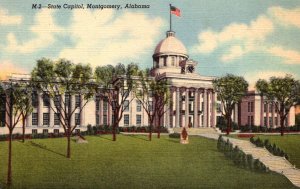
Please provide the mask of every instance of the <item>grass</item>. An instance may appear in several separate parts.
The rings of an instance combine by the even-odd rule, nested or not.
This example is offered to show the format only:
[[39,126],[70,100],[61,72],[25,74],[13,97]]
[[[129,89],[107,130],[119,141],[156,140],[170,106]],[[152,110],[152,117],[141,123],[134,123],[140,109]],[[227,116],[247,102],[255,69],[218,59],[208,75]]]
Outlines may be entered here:
[[[38,139],[26,141],[24,144],[17,141],[13,142],[13,188],[75,188],[128,188],[132,189],[137,188],[260,188],[264,189],[269,188],[294,188],[292,184],[284,177],[275,173],[258,173],[236,167],[231,160],[226,159],[223,154],[216,150],[216,141],[198,137],[190,137],[190,144],[186,145],[180,145],[178,139],[170,139],[166,136],[162,136],[161,140],[153,137],[153,141],[149,142],[146,136],[125,136],[119,135],[116,142],[111,141],[111,135],[105,135],[103,136],[92,136],[86,137],[89,142],[88,144],[78,144],[72,141],[72,158],[70,160],[65,157],[66,147],[66,139],[62,138],[56,139]],[[0,142],[0,188],[3,188],[6,179],[7,161],[7,142]]]
[[287,135],[281,136],[275,135],[256,135],[255,139],[256,138],[258,137],[264,140],[265,139],[269,139],[269,140],[271,144],[275,143],[278,147],[284,150],[289,156],[289,161],[298,168],[300,168],[300,135]]

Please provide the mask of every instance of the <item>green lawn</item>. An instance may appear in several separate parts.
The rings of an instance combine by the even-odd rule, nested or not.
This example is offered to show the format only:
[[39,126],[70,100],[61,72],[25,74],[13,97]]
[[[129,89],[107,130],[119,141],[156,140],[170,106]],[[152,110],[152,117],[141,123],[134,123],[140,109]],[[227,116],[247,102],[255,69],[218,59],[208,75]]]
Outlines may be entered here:
[[269,136],[261,135],[256,135],[262,139],[269,139],[269,140],[271,144],[275,143],[276,145],[282,149],[288,154],[290,159],[288,160],[293,164],[295,164],[297,168],[300,168],[300,135],[287,135],[281,136],[275,135],[277,136],[271,135],[273,136],[267,135]]
[[[294,188],[292,184],[283,176],[273,173],[258,173],[236,167],[231,160],[226,159],[223,154],[217,151],[216,145],[216,141],[198,137],[190,137],[190,145],[180,145],[178,139],[169,139],[166,135],[159,139],[154,138],[152,142],[147,141],[146,136],[125,136],[119,135],[116,142],[111,141],[111,135],[104,136],[93,136],[87,137],[89,144],[77,144],[72,141],[72,156],[71,160],[65,158],[66,143],[66,139],[62,138],[58,139],[39,139],[28,141],[24,144],[17,141],[13,143],[13,188],[57,188],[123,188],[127,189],[140,188],[253,188]],[[7,143],[0,141],[0,188],[3,188],[6,179],[7,161]]]

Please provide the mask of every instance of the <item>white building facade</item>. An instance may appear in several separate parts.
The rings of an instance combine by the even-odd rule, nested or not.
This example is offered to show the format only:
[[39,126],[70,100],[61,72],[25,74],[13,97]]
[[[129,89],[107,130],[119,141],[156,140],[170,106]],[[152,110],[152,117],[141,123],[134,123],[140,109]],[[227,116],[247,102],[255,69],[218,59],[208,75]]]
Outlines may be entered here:
[[[197,62],[190,59],[186,49],[182,42],[175,37],[175,31],[167,31],[165,39],[161,40],[155,48],[153,56],[153,64],[152,73],[160,80],[168,80],[171,97],[170,102],[165,108],[166,112],[162,121],[163,126],[169,128],[189,126],[192,127],[216,127],[217,116],[221,116],[219,111],[217,111],[217,96],[213,88],[212,81],[215,77],[200,76],[196,71]],[[84,105],[82,97],[78,95],[71,95],[71,106],[77,108],[71,120],[71,125],[77,125],[76,132],[86,130],[88,124],[93,125],[111,125],[114,118],[112,112],[112,108],[106,100],[97,98],[97,96],[83,107],[81,113],[79,113],[80,106]],[[59,118],[51,108],[55,102],[51,99],[46,101],[47,96],[41,92],[36,92],[32,97],[33,112],[26,119],[26,134],[37,133],[62,133],[63,129],[59,122]],[[137,99],[133,99],[134,95],[130,93],[128,102],[132,101],[124,112],[123,116],[119,124],[120,127],[133,126],[148,126],[148,118],[147,114]],[[22,133],[21,123],[15,128],[14,133]],[[0,134],[5,134],[9,132],[6,127],[0,127]],[[63,95],[61,97],[66,101],[67,96]],[[237,118],[233,119],[237,122]]]

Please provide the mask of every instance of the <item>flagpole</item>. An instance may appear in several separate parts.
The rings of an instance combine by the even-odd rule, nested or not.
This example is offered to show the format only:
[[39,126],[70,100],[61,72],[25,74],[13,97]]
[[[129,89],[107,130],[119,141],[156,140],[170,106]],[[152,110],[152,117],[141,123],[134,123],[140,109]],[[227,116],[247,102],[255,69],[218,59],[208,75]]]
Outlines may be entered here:
[[169,4],[170,6],[170,11],[169,9],[170,17],[170,31],[172,31],[172,21],[171,17],[172,19],[171,14],[171,4]]

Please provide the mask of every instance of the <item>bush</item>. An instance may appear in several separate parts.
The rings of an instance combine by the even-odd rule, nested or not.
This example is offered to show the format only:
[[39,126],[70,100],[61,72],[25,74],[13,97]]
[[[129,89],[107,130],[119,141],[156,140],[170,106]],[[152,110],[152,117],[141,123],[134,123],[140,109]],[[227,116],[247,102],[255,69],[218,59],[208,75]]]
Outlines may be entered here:
[[180,134],[178,133],[171,133],[170,135],[169,133],[169,138],[180,138]]

